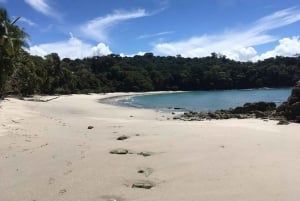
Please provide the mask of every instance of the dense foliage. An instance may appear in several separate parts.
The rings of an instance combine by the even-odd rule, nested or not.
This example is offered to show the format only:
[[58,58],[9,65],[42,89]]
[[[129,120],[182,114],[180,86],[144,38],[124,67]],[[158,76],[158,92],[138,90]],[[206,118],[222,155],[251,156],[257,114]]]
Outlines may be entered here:
[[184,58],[179,55],[175,57],[169,56],[165,57],[155,56],[151,53],[147,53],[142,56],[127,57],[123,57],[113,54],[105,56],[71,60],[67,58],[61,59],[56,52],[43,57],[29,55],[26,51],[22,50],[27,36],[25,32],[15,24],[16,20],[12,21],[9,19],[5,9],[0,8],[0,97],[6,94],[24,95],[37,94],[58,94],[125,91],[190,90],[240,89],[247,88],[274,87],[284,87],[291,86],[298,80],[300,80],[300,57],[278,57],[256,62],[240,62],[228,59],[224,56],[213,53],[209,57],[199,58]]
[[300,79],[300,57],[278,57],[256,62],[239,62],[228,59],[224,56],[219,56],[213,53],[210,57],[199,58],[165,57],[155,56],[151,53],[147,53],[143,56],[123,57],[114,54],[106,56],[72,60],[67,58],[61,60],[56,52],[44,57],[32,56],[25,52],[22,52],[22,56],[15,62],[16,69],[11,77],[7,87],[10,93],[26,95],[35,93],[48,94],[86,93],[91,92],[137,91],[178,90],[204,90],[227,89],[257,88],[262,87],[283,87],[292,86],[296,81]]
[[26,37],[27,39],[27,34],[20,28],[16,25],[15,24],[19,18],[16,18],[16,19],[12,21],[9,19],[7,11],[3,8],[0,8],[0,97],[2,97],[4,93],[4,88],[9,76],[13,73],[14,68],[14,64],[13,60],[17,58],[19,54],[22,49],[21,48],[26,45],[25,40]]

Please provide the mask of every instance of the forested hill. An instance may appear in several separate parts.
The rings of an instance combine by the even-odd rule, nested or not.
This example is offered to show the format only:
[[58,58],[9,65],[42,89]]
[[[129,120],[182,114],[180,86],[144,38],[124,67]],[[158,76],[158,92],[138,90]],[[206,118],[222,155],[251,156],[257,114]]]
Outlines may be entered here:
[[114,54],[106,56],[72,60],[67,58],[62,59],[55,53],[48,55],[44,58],[36,56],[32,56],[23,51],[21,55],[14,62],[15,69],[13,73],[6,84],[6,92],[12,94],[19,94],[26,95],[35,93],[46,94],[63,93],[61,94],[76,93],[128,91],[146,91],[169,90],[204,90],[227,89],[259,88],[262,87],[285,87],[294,85],[296,81],[300,80],[300,57],[278,57],[256,62],[238,62],[213,53],[209,57],[197,58],[167,57],[155,56],[151,53],[147,53],[143,56],[123,57]]

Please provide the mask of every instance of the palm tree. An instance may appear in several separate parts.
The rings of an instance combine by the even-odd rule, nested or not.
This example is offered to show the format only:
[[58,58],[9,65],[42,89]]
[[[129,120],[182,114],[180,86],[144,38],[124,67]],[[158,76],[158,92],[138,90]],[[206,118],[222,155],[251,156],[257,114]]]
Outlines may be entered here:
[[19,17],[12,21],[9,19],[8,14],[5,8],[0,8],[0,96],[1,98],[4,94],[4,90],[5,84],[9,75],[13,72],[13,60],[17,57],[23,46],[27,46],[26,45],[25,39],[28,37],[27,33],[16,25],[14,24],[21,18]]

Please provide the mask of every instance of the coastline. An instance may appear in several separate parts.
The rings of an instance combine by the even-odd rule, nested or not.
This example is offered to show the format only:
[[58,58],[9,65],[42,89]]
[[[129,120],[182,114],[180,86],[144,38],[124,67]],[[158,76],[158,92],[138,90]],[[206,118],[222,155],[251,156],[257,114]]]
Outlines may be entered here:
[[[112,94],[68,95],[46,102],[25,101],[9,98],[0,103],[0,175],[2,179],[0,186],[0,200],[20,201],[47,200],[69,201],[78,200],[111,200],[124,201],[131,200],[140,201],[173,200],[177,201],[188,200],[218,200],[222,201],[235,200],[257,201],[262,200],[298,200],[300,193],[297,188],[300,183],[299,170],[300,163],[299,152],[300,137],[298,133],[300,125],[292,123],[285,126],[276,125],[276,121],[264,121],[256,119],[244,119],[216,120],[196,122],[185,122],[171,119],[172,115],[160,113],[149,109],[139,109],[99,103],[99,99],[128,94],[126,93],[114,93]],[[109,153],[118,148],[127,149],[128,153],[122,155]],[[142,184],[154,185],[149,189],[134,187]],[[117,138],[124,135],[129,139],[117,140]],[[93,126],[92,130],[87,128]]]
[[158,111],[156,112],[171,113],[177,110],[174,110],[165,108],[164,110],[163,108],[161,109],[153,108],[149,107],[149,108],[131,104],[125,103],[118,101],[120,100],[133,97],[134,96],[142,96],[149,95],[164,94],[177,93],[181,93],[190,92],[188,91],[152,91],[148,92],[127,92],[111,93],[107,93],[108,97],[102,98],[98,101],[101,103],[114,105],[124,107],[134,108],[143,109],[148,109]]
[[[110,98],[106,98],[99,102],[128,107],[151,109],[165,113],[180,112],[181,114],[187,112],[215,112],[219,110],[228,110],[236,107],[240,107],[249,102],[251,103],[260,102],[274,102],[278,106],[284,102],[287,98],[291,90],[287,88],[281,88],[275,89],[270,88],[268,89],[259,89],[243,90],[231,90],[205,91],[167,91],[136,93],[127,93],[126,95],[122,94],[122,95]],[[174,97],[171,95],[175,93],[186,93],[184,94],[179,94],[175,99],[179,101],[173,101]],[[227,96],[222,93],[228,91],[229,93]],[[250,98],[248,97],[261,97],[259,98]],[[266,90],[270,92],[265,93]],[[208,101],[210,100],[217,100],[215,101]],[[282,90],[279,92],[276,90]],[[280,95],[274,95],[275,93]]]

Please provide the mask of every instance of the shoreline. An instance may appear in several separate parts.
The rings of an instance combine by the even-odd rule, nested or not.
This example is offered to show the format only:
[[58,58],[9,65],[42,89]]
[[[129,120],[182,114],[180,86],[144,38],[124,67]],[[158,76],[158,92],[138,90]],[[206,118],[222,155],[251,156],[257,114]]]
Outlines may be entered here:
[[0,184],[0,200],[19,201],[45,200],[70,201],[78,200],[101,201],[115,200],[121,201],[194,200],[200,201],[213,200],[225,201],[232,200],[245,200],[249,201],[268,200],[278,201],[285,200],[297,200],[300,196],[298,189],[300,184],[299,169],[300,164],[299,151],[300,137],[298,133],[300,125],[292,123],[286,126],[278,126],[275,121],[265,121],[254,119],[239,120],[235,119],[189,122],[167,119],[171,116],[148,109],[139,109],[99,103],[99,99],[122,94],[109,94],[73,95],[65,96],[46,102],[25,101],[9,98],[0,103],[0,176],[2,180]]
[[[184,93],[190,91],[161,91],[159,92],[151,92],[131,93],[123,94],[119,96],[111,97],[100,100],[100,102],[105,103],[127,107],[139,108],[150,109],[161,112],[166,113],[171,113],[175,112],[179,114],[188,113],[218,113],[218,111],[229,110],[233,108],[240,107],[247,103],[270,102],[274,102],[277,107],[285,101],[285,100],[278,98],[272,96],[277,91],[272,91],[268,93],[270,97],[273,97],[273,99],[267,98],[268,96],[261,95],[265,98],[258,99],[256,100],[255,98],[247,101],[246,99],[239,97],[242,96],[235,91],[233,95],[237,98],[241,98],[241,101],[233,101],[231,102],[225,99],[226,103],[222,108],[221,104],[223,104],[219,101],[221,103],[214,104],[206,103],[205,97],[215,98],[219,100],[223,96],[216,94],[217,95],[211,94],[204,95],[204,99],[201,93],[199,97],[197,100],[198,95],[194,98],[201,104],[195,104],[190,101],[186,101],[185,104],[180,104],[172,103],[172,101],[167,98],[167,102],[161,102],[161,104],[159,100],[157,104],[152,104],[148,101],[153,99],[149,98],[145,98],[146,102],[143,98],[141,99],[137,98],[137,101],[131,101],[133,96],[143,96],[161,94],[166,94],[166,97],[169,97],[168,94],[173,93]],[[154,96],[154,100],[159,99],[158,96]],[[181,97],[178,102],[184,102]],[[285,90],[283,94],[288,93],[288,90]],[[276,89],[287,89],[285,88],[273,88]],[[201,102],[203,98],[205,103]],[[280,96],[285,98],[285,95]],[[266,90],[264,88],[260,90]],[[252,93],[258,93],[257,91]],[[249,118],[252,115],[248,115]],[[272,90],[271,88],[267,90]]]
[[[117,102],[120,100],[136,96],[142,96],[149,95],[164,94],[177,93],[181,93],[190,92],[188,91],[152,91],[148,92],[117,92],[116,95],[108,96],[110,97],[103,98],[99,100],[99,103],[109,104],[117,106],[133,108],[140,109],[149,109],[158,112],[166,113],[179,112],[175,109],[170,108],[160,108],[144,107],[125,103],[123,103]],[[116,94],[114,93],[106,93],[109,94]]]

